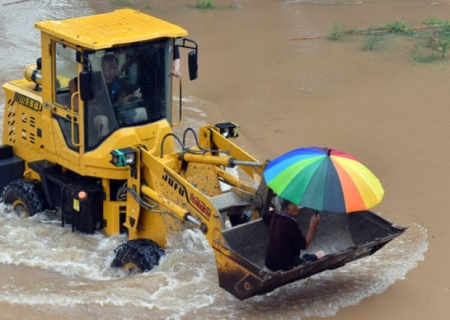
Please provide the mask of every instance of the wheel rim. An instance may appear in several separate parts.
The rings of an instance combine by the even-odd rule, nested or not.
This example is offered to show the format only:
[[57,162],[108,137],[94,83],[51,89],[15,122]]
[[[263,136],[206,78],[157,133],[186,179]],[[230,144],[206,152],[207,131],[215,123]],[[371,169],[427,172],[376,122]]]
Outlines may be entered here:
[[12,205],[13,207],[13,211],[15,211],[19,217],[24,218],[26,218],[30,216],[30,213],[26,205],[23,201],[19,200],[15,200]]
[[130,262],[126,263],[123,266],[124,271],[128,274],[131,275],[142,272],[141,271],[141,270],[135,263]]

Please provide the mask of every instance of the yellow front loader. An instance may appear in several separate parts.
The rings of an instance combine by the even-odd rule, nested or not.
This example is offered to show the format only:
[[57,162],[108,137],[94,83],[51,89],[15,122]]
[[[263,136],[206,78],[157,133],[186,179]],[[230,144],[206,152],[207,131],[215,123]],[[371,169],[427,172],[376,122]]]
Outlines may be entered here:
[[[178,26],[134,10],[124,9],[109,13],[63,20],[38,22],[35,27],[41,31],[41,55],[34,64],[25,68],[24,78],[4,83],[5,97],[3,131],[3,144],[0,148],[0,184],[3,202],[25,217],[46,210],[57,211],[61,217],[61,224],[81,233],[127,234],[129,240],[116,249],[112,266],[132,271],[150,271],[163,254],[168,235],[186,228],[198,228],[215,249],[220,285],[238,298],[245,299],[324,270],[338,267],[349,261],[373,253],[403,231],[369,212],[347,216],[324,216],[323,221],[330,220],[330,228],[340,223],[347,226],[349,221],[357,226],[373,224],[370,235],[361,234],[359,227],[346,228],[353,239],[331,247],[326,258],[284,273],[271,272],[263,267],[268,228],[260,218],[271,203],[272,195],[267,188],[262,175],[265,165],[236,145],[233,140],[238,136],[238,126],[231,122],[203,126],[197,130],[187,128],[181,136],[175,135],[172,128],[181,118],[182,105],[172,106],[173,66],[181,51],[188,51],[189,80],[197,78],[198,45],[186,37],[188,32]],[[104,72],[108,61],[114,63],[112,80]],[[317,238],[324,244],[331,239],[324,233]]]

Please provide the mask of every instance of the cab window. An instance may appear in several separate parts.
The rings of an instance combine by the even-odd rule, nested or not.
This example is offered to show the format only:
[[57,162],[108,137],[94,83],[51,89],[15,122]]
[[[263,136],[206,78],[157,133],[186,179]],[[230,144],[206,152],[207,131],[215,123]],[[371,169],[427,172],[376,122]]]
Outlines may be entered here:
[[[56,87],[56,103],[70,108],[71,104],[71,96],[70,83],[72,79],[72,84],[76,83],[77,68],[76,55],[76,50],[56,42],[55,47],[56,56],[55,75],[54,83]],[[74,88],[72,85],[72,91],[76,90],[76,85]]]
[[[73,125],[70,118],[67,118],[68,111],[71,111],[71,96],[77,91],[76,86],[77,73],[76,50],[59,43],[55,43],[55,75],[53,81],[56,100],[56,104],[60,106],[59,111],[54,114],[55,119],[57,120],[62,132],[67,145],[70,149],[77,150],[79,149],[72,144],[72,124],[74,131],[74,137],[75,143],[78,143],[78,138],[79,126],[75,116]],[[74,98],[74,111],[77,112],[78,100]]]

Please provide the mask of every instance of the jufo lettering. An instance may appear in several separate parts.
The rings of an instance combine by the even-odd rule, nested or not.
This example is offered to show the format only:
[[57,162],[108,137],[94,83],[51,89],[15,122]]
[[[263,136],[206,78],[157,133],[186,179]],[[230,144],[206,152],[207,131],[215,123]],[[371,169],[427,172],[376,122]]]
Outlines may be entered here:
[[184,187],[173,179],[173,178],[166,173],[162,176],[163,180],[167,182],[169,186],[171,186],[176,192],[177,190],[180,196],[184,196],[186,193]]

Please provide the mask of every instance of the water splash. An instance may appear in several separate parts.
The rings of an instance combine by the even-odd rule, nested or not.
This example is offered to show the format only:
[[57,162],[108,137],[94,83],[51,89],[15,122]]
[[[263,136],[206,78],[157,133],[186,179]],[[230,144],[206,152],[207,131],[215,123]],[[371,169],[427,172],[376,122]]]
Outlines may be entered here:
[[[426,230],[415,223],[400,237],[372,256],[364,258],[333,271],[327,271],[304,280],[293,283],[262,296],[257,296],[243,302],[237,300],[219,287],[213,251],[199,230],[185,230],[170,237],[165,255],[158,266],[150,272],[132,277],[126,277],[110,271],[108,264],[112,250],[125,238],[121,237],[107,238],[100,234],[90,235],[79,235],[66,228],[56,227],[55,221],[44,215],[39,218],[20,219],[11,214],[1,213],[0,218],[0,263],[44,269],[43,273],[28,286],[24,285],[18,290],[16,278],[2,282],[0,301],[30,305],[70,307],[88,304],[100,305],[114,313],[117,307],[131,306],[149,314],[157,313],[175,319],[187,316],[204,315],[205,308],[219,317],[237,317],[264,312],[267,316],[285,319],[316,316],[325,317],[334,315],[342,308],[357,304],[365,298],[383,292],[396,281],[404,279],[408,271],[417,266],[428,246]],[[61,290],[60,284],[69,289]]]

